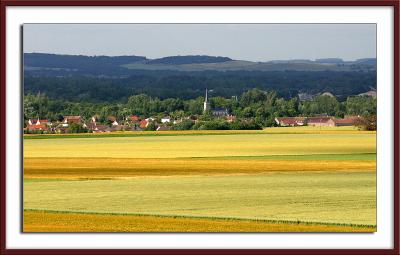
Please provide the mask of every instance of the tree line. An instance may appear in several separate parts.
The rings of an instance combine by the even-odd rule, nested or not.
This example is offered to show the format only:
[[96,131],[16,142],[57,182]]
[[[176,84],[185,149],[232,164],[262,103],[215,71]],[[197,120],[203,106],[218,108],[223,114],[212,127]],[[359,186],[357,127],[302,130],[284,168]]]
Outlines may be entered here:
[[[207,130],[207,125],[227,125],[223,123],[217,123],[210,113],[203,113],[203,107],[204,97],[198,97],[194,99],[168,98],[162,99],[144,94],[132,95],[122,102],[76,102],[60,99],[54,99],[43,93],[29,93],[24,96],[24,116],[25,122],[30,118],[46,118],[52,121],[61,121],[65,115],[78,115],[88,121],[93,116],[98,116],[100,122],[107,123],[107,116],[115,116],[119,121],[130,115],[159,118],[169,116],[175,119],[181,119],[187,117],[196,116],[203,128]],[[236,125],[248,125],[253,127],[266,127],[275,126],[275,117],[314,116],[320,114],[325,114],[341,118],[347,115],[354,115],[367,116],[376,115],[376,98],[365,96],[350,96],[340,103],[334,96],[322,95],[316,97],[311,101],[301,102],[297,96],[289,98],[280,97],[276,91],[265,91],[257,89],[250,89],[239,96],[227,98],[219,96],[209,98],[211,108],[226,108],[230,114],[235,116],[239,120],[247,120]],[[183,128],[189,123],[185,123],[175,128]],[[237,126],[236,129],[246,129],[246,126]],[[221,126],[213,129],[227,129]]]
[[48,70],[35,70],[33,74],[25,70],[24,81],[24,92],[35,94],[39,92],[45,93],[53,99],[63,99],[73,102],[125,102],[130,95],[143,93],[161,99],[173,98],[194,99],[203,95],[206,88],[213,91],[213,96],[229,97],[234,96],[238,97],[243,93],[253,88],[257,88],[266,91],[276,90],[280,97],[287,99],[294,97],[299,93],[304,92],[310,94],[315,94],[323,92],[332,92],[340,101],[344,101],[348,96],[363,93],[376,88],[376,72],[344,72],[322,71],[315,72],[307,71],[229,71],[223,72],[209,71],[195,72],[159,71],[131,70],[129,76],[84,76],[72,71],[55,76],[47,75]]

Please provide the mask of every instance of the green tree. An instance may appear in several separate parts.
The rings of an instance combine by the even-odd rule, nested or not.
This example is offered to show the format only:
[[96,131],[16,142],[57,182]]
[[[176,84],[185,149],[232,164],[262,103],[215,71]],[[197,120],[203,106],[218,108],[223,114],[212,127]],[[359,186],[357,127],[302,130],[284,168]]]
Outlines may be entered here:
[[86,133],[89,131],[85,128],[80,124],[74,123],[70,123],[68,129],[68,133]]

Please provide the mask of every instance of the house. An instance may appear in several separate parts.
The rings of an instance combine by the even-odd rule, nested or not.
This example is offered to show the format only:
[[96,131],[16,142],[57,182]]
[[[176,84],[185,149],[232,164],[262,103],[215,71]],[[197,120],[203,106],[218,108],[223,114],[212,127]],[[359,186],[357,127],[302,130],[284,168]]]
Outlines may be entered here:
[[171,122],[171,117],[167,116],[162,118],[161,119],[162,124],[163,123],[167,123]]
[[229,122],[230,123],[235,121],[236,120],[236,116],[232,115],[228,115],[226,118],[227,122]]
[[275,121],[278,125],[283,126],[302,126],[306,124],[306,117],[279,117],[274,119],[276,120]]
[[308,118],[307,119],[307,125],[310,126],[335,126],[335,121],[330,117],[310,117]]
[[139,126],[142,130],[143,129],[147,127],[149,125],[150,121],[151,120],[146,119],[145,120],[141,120]]
[[126,129],[126,126],[122,125],[114,125],[110,128],[113,129],[110,131],[122,131]]
[[216,108],[212,109],[212,115],[216,117],[225,117],[229,115],[228,110],[225,108]]
[[28,131],[43,131],[48,132],[49,130],[49,128],[44,124],[35,124],[33,125],[28,125],[27,128]]
[[28,122],[29,125],[51,125],[51,124],[48,119],[29,119]]
[[114,126],[120,125],[119,124],[116,117],[114,116],[108,116],[107,119],[110,123],[111,121],[111,125]]
[[92,132],[95,133],[101,133],[106,132],[106,131],[109,127],[106,125],[97,125],[93,127]]
[[66,124],[71,124],[73,123],[80,124],[82,120],[81,117],[82,116],[64,116],[64,118],[63,123]]
[[96,128],[97,124],[96,122],[89,122],[88,124],[84,124],[83,127],[87,128],[88,130],[92,130],[92,131]]
[[162,125],[163,126],[158,126],[156,130],[157,131],[169,131],[170,129],[170,127]]
[[336,126],[354,126],[361,122],[361,117],[357,116],[345,116],[345,118],[341,119],[334,119],[335,125]]
[[126,121],[135,122],[141,121],[140,120],[139,116],[135,115],[131,115],[131,116],[126,117]]

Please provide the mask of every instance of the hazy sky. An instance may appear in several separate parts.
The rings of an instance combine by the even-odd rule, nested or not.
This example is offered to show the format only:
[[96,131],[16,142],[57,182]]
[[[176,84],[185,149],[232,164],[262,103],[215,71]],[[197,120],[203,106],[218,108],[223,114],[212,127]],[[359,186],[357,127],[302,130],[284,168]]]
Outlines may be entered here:
[[376,24],[25,24],[23,28],[24,44],[24,52],[37,52],[48,53],[115,56],[120,55],[135,55],[153,58],[175,55],[203,55],[224,56],[240,60],[265,61],[281,59],[310,59],[336,57],[351,60],[376,56]]

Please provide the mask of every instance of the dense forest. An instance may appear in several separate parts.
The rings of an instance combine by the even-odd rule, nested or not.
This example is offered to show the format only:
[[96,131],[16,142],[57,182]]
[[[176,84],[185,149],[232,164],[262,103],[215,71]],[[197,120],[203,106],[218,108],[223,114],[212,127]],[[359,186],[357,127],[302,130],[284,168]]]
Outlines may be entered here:
[[300,92],[312,94],[327,92],[334,94],[341,102],[349,96],[356,95],[376,88],[376,72],[302,72],[298,71],[256,72],[243,71],[225,72],[214,72],[210,71],[189,73],[185,72],[157,71],[144,71],[139,74],[123,78],[106,78],[82,76],[48,77],[41,76],[37,77],[27,75],[24,80],[24,92],[35,94],[39,92],[46,93],[51,99],[61,99],[79,102],[124,102],[130,95],[143,93],[162,99],[170,98],[193,99],[203,95],[206,88],[212,90],[212,96],[220,96],[228,98],[239,95],[253,88],[269,91],[277,91],[278,95],[287,98],[295,97]]

